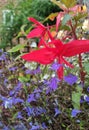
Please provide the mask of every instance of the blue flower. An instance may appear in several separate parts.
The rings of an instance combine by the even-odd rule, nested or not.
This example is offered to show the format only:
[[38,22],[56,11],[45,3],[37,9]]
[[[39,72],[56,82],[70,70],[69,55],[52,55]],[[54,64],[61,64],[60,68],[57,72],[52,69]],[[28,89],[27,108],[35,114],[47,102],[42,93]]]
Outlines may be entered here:
[[32,108],[28,106],[28,107],[25,108],[26,111],[28,116],[35,116],[34,109],[35,108]]
[[61,114],[61,111],[56,107],[55,109],[55,113],[54,117],[58,116],[57,115]]
[[28,94],[27,102],[30,102],[28,103],[35,101],[36,101],[35,96],[33,93],[29,95]]
[[60,64],[56,62],[52,64],[50,69],[53,70],[57,71],[61,65],[62,64]]
[[14,89],[9,92],[10,97],[11,96],[15,94],[16,97],[16,93],[17,95],[22,88],[22,83],[20,82],[18,82],[16,86],[15,85]]
[[85,101],[89,103],[89,96],[86,95],[84,98]]
[[89,86],[87,89],[87,92],[89,92]]
[[11,97],[9,98],[7,98],[3,100],[3,106],[6,108],[12,108],[13,104],[13,101]]
[[6,60],[6,53],[4,52],[0,57],[0,61],[2,61]]
[[44,121],[42,124],[42,127],[43,129],[47,129],[47,127]]
[[41,73],[40,67],[36,68],[38,69],[32,70],[28,69],[24,72],[27,74],[37,74]]
[[35,96],[36,99],[39,99],[41,97],[40,94],[41,93],[36,93]]
[[19,98],[13,97],[6,98],[0,95],[0,99],[3,101],[2,105],[6,108],[12,108],[12,106],[17,104],[18,103],[23,103],[24,101],[24,100]]
[[57,77],[53,77],[47,82],[46,83],[47,87],[48,85],[48,88],[47,92],[49,89],[49,92],[53,90],[54,91],[57,89],[58,85],[58,84],[60,81]]
[[68,83],[68,84],[72,86],[73,84],[77,82],[78,79],[77,76],[73,75],[74,74],[70,74],[66,76],[64,76],[64,81]]
[[1,130],[11,130],[8,126],[3,126],[5,127]]
[[30,130],[40,130],[40,126],[38,124],[34,124],[31,122],[28,124],[32,127],[31,128]]
[[33,93],[29,95],[28,94],[27,102],[29,102],[29,103],[33,101],[36,101],[35,96]]
[[33,125],[31,129],[29,130],[40,130],[40,126],[38,125]]
[[24,124],[22,123],[21,123],[17,125],[13,128],[16,130],[27,130]]
[[72,117],[76,117],[77,115],[78,114],[82,111],[75,109],[73,109],[71,113]]
[[46,109],[45,109],[41,107],[29,107],[29,106],[25,108],[26,112],[27,112],[28,116],[37,116],[43,114],[41,113],[46,113]]
[[42,113],[46,113],[46,109],[45,109],[41,107],[36,107],[34,110],[35,114],[37,115],[41,115]]
[[22,114],[21,116],[21,112],[18,112],[16,118],[21,119],[23,119]]
[[10,67],[9,70],[12,71],[16,71],[18,67]]
[[5,79],[4,82],[5,87],[6,86],[8,82],[8,79]]
[[18,103],[23,103],[24,101],[24,100],[18,97],[19,98],[13,98],[13,103],[14,105]]

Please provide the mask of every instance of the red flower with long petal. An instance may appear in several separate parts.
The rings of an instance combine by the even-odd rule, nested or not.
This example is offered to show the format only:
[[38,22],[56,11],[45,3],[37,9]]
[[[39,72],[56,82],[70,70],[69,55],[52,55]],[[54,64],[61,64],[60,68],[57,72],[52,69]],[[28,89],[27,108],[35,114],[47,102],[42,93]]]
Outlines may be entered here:
[[[44,26],[44,25],[35,19],[31,17],[27,19],[35,24],[35,28],[31,31],[30,32],[27,36],[27,38],[32,38],[36,37],[45,39],[45,35],[46,35],[50,38],[49,39],[53,40],[53,38],[49,30],[49,27]],[[40,42],[39,42],[41,46],[42,43],[40,38]]]
[[[48,46],[45,46],[45,47],[38,50],[36,50],[22,56],[22,58],[26,60],[27,61],[33,61],[38,62],[42,64],[46,64],[45,65],[52,63],[56,58],[60,64],[65,64],[71,68],[73,68],[73,65],[72,65],[63,58],[66,57],[71,57],[76,55],[79,54],[86,52],[88,52],[89,50],[89,40],[74,40],[66,44],[64,44],[59,40],[54,40],[50,42],[49,41]],[[59,66],[58,73],[59,78],[63,78],[63,66],[61,66],[60,68]]]

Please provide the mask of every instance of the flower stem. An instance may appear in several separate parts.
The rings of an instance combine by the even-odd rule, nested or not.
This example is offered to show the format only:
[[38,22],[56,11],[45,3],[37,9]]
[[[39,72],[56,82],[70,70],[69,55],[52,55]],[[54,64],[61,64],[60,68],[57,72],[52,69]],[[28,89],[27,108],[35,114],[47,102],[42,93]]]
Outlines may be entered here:
[[[84,84],[85,76],[86,75],[84,71],[83,70],[82,61],[82,57],[80,53],[78,59],[80,60],[78,61],[80,70],[80,76],[81,84],[85,85]],[[72,26],[72,23],[70,19],[70,24],[72,31],[74,39],[75,40],[77,40],[77,37],[75,31],[76,30],[75,27]]]

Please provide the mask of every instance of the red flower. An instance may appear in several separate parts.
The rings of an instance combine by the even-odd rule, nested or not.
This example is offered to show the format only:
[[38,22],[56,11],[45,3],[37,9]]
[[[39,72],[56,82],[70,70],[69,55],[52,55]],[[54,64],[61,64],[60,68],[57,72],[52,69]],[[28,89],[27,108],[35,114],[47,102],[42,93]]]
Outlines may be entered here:
[[[88,52],[89,50],[89,40],[74,40],[66,44],[64,44],[59,40],[53,40],[53,41],[48,43],[47,46],[43,47],[45,48],[41,48],[38,50],[36,50],[22,56],[22,58],[26,60],[27,61],[33,61],[41,63],[39,64],[44,64],[46,65],[51,63],[56,59],[58,60],[59,64],[66,64],[68,66],[72,68],[73,68],[73,65],[72,65],[63,58],[66,57],[71,57],[81,53]],[[59,78],[63,78],[63,65],[60,68],[59,66],[58,73]]]
[[53,38],[49,30],[49,27],[44,26],[43,24],[39,22],[35,19],[31,17],[27,19],[35,24],[35,28],[27,35],[27,38],[32,38],[36,37],[41,38],[39,43],[39,47],[42,43],[42,37],[44,40],[46,35],[47,36],[52,40],[53,40]]

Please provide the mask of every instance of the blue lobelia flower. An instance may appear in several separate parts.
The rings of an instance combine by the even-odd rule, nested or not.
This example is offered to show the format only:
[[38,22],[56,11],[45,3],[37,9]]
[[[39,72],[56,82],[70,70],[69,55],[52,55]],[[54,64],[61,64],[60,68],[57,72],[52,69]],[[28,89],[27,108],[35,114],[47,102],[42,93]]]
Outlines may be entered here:
[[42,124],[42,126],[43,130],[47,129],[47,127],[44,121]]
[[89,87],[87,87],[87,92],[89,92]]
[[57,115],[61,114],[61,111],[56,107],[55,109],[55,113],[54,117],[58,116]]
[[23,119],[21,112],[19,111],[17,114],[16,118],[21,119]]
[[3,101],[3,103],[2,103],[5,108],[12,108],[13,104],[13,101],[11,97],[7,98],[6,97]]
[[28,106],[24,109],[26,110],[28,116],[35,116],[34,110],[35,109]]
[[29,103],[33,101],[36,101],[35,96],[33,93],[29,95],[28,94],[27,102],[29,102]]
[[64,76],[64,81],[68,83],[68,84],[72,86],[73,84],[77,82],[78,79],[77,76],[73,75],[74,74],[70,74],[66,76]]
[[15,71],[16,71],[18,67],[10,67],[9,70],[14,72]]
[[34,108],[35,115],[38,115],[36,116],[43,114],[44,113],[45,114],[46,113],[46,109],[45,109],[41,107],[38,107]]
[[32,127],[31,128],[30,130],[40,130],[40,126],[38,124],[34,124],[31,122],[28,124]]
[[10,97],[11,96],[15,94],[15,96],[18,92],[19,94],[19,92],[22,88],[22,83],[20,82],[18,82],[16,86],[15,85],[14,89],[9,92]]
[[52,77],[49,81],[48,85],[50,88],[51,89],[55,91],[57,89],[59,81],[61,81],[56,77]]
[[32,125],[32,128],[29,130],[40,130],[40,126],[38,125]]
[[19,98],[13,98],[13,103],[14,105],[18,103],[23,103],[24,101],[24,100],[18,97]]
[[14,130],[27,130],[24,124],[22,123],[19,124],[15,126],[14,125]]
[[39,66],[37,69],[33,70],[28,69],[24,72],[27,74],[40,74],[41,72],[41,70]]
[[78,114],[82,111],[75,109],[73,109],[71,113],[72,117],[76,117],[77,115]]
[[61,65],[62,64],[57,63],[59,62],[55,62],[51,65],[50,69],[53,70],[57,71]]
[[84,96],[84,100],[88,103],[89,103],[89,96],[85,95],[87,96]]

